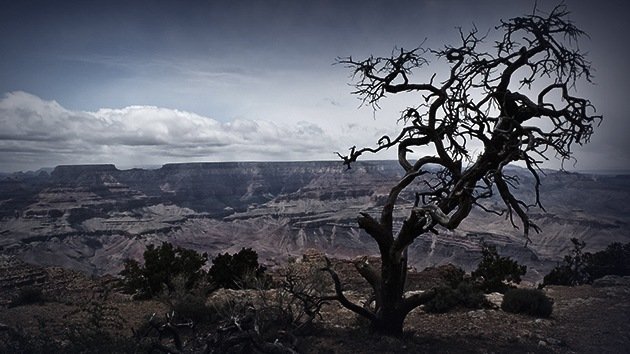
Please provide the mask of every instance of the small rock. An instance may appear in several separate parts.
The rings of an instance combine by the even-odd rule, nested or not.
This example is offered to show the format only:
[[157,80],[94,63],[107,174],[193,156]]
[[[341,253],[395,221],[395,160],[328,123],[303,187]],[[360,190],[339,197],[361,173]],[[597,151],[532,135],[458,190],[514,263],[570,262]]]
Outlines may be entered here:
[[503,294],[496,292],[492,292],[494,293],[486,294],[485,296],[486,300],[491,304],[493,308],[500,308],[503,300]]
[[548,345],[548,343],[546,341],[542,340],[541,339],[538,343],[539,348],[540,347],[544,347]]

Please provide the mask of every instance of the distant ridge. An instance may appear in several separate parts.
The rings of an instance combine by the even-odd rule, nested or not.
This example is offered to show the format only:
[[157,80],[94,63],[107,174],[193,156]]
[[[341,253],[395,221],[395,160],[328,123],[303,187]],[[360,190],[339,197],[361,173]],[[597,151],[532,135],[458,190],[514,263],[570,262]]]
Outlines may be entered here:
[[[0,172],[0,178],[15,175],[25,174],[28,175],[40,174],[42,172],[49,174],[58,173],[65,173],[69,170],[85,172],[106,172],[119,171],[142,170],[146,171],[163,169],[168,170],[180,168],[185,168],[192,169],[204,166],[224,167],[255,166],[269,165],[274,166],[290,166],[298,164],[305,165],[337,165],[342,166],[342,160],[314,160],[310,161],[220,161],[198,162],[172,162],[159,165],[117,166],[113,163],[93,164],[62,164],[55,167],[44,167],[34,171]],[[569,173],[575,173],[591,175],[630,175],[630,169],[606,169],[598,170],[590,169],[588,170],[565,170]],[[354,163],[357,165],[371,165],[375,164],[384,165],[398,165],[397,160],[362,160]],[[523,169],[523,167],[508,164],[507,168],[512,169]],[[542,169],[547,173],[552,172],[559,172],[558,169]]]
[[583,174],[604,175],[630,175],[630,170],[628,169],[605,169],[601,170],[582,170],[572,171],[570,172],[575,172]]
[[78,165],[59,165],[54,168],[51,174],[53,175],[57,174],[62,173],[69,170],[76,171],[119,171],[114,164],[80,164]]

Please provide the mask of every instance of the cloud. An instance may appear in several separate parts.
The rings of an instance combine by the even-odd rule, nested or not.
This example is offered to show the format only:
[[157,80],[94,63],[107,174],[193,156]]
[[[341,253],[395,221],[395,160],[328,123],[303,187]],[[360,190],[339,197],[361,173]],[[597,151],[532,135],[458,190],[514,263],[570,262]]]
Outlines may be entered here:
[[115,163],[121,166],[156,164],[171,162],[198,161],[259,160],[306,160],[331,158],[335,139],[319,126],[311,122],[299,121],[293,124],[280,124],[263,120],[236,119],[229,122],[220,122],[211,118],[185,111],[151,106],[130,106],[118,109],[104,108],[92,112],[68,110],[55,101],[47,101],[28,93],[19,91],[6,94],[0,102],[0,170],[10,170],[48,166],[65,163]]
[[[392,115],[382,110],[366,116],[365,111],[354,110],[348,105],[341,107],[330,105],[319,107],[317,98],[311,106],[305,97],[284,98],[294,105],[287,109],[280,109],[282,116],[265,115],[263,108],[250,110],[266,119],[239,118],[228,121],[221,121],[187,111],[146,105],[135,105],[122,108],[103,108],[92,111],[82,111],[67,109],[55,101],[50,101],[22,91],[15,91],[0,97],[0,172],[31,170],[63,164],[114,163],[121,168],[162,164],[171,162],[325,160],[336,159],[334,152],[346,153],[349,146],[373,146],[382,135],[395,135],[401,127],[393,122]],[[582,169],[618,169],[628,166],[630,148],[621,125],[611,119],[611,124],[604,124],[595,135],[592,144],[575,148],[578,165],[564,167]],[[375,155],[366,154],[361,158],[394,159],[396,151],[391,149]],[[404,100],[391,99],[383,105],[392,105],[390,112],[404,105]],[[434,153],[429,149],[415,149],[414,157]],[[559,168],[559,160],[551,159],[543,167]]]

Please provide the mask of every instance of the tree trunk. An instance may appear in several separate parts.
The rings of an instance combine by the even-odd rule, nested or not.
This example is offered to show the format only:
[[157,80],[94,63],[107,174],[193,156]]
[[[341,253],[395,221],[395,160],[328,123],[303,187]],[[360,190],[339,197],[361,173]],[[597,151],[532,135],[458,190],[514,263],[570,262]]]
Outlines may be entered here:
[[403,298],[407,272],[407,262],[406,257],[392,257],[388,255],[382,255],[381,276],[382,282],[379,291],[381,295],[376,297],[381,299],[379,304],[377,301],[375,313],[376,317],[372,322],[372,327],[374,331],[381,334],[398,336],[402,334],[404,321],[407,314],[403,305]]
[[398,337],[403,334],[403,325],[406,315],[400,311],[384,311],[376,315],[377,319],[371,322],[371,326],[372,330],[377,333],[381,335],[385,335]]

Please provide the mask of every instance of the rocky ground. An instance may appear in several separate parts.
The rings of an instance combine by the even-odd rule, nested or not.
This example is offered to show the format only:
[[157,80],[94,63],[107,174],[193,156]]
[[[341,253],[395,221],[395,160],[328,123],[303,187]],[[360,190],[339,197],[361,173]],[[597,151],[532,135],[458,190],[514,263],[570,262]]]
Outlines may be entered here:
[[367,330],[356,327],[356,320],[352,315],[336,317],[325,325],[326,329],[313,336],[304,338],[302,348],[307,353],[329,352],[334,353],[472,353],[625,353],[630,347],[630,289],[627,285],[595,289],[589,285],[573,288],[552,286],[546,293],[555,300],[554,312],[550,319],[539,319],[524,315],[518,315],[504,312],[498,309],[458,310],[445,314],[428,314],[419,310],[411,314],[406,323],[407,332],[403,338],[375,338]]
[[[400,338],[378,337],[369,332],[364,323],[354,315],[335,304],[326,305],[310,330],[296,337],[292,347],[299,353],[467,353],[471,352],[614,353],[627,352],[630,345],[630,278],[611,278],[596,284],[573,287],[551,286],[544,291],[555,301],[552,317],[544,319],[508,313],[495,309],[468,310],[460,309],[444,314],[429,314],[417,308],[406,320],[406,334]],[[101,341],[111,338],[126,338],[128,343],[140,343],[132,337],[132,330],[138,332],[144,328],[152,314],[162,316],[170,310],[167,299],[136,301],[116,290],[116,280],[110,277],[91,278],[81,273],[55,268],[41,268],[26,264],[12,257],[1,256],[0,262],[0,352],[28,351],[28,347],[17,347],[14,342],[18,337],[33,341],[50,341],[39,348],[70,348],[70,340],[77,339],[77,334],[85,336],[89,328],[100,330]],[[335,261],[334,266],[347,285],[347,296],[356,300],[364,296],[365,286],[348,261]],[[268,300],[275,291],[245,291],[221,291],[211,294],[205,301],[210,304],[221,296],[232,298],[262,297]],[[440,272],[433,269],[411,275],[411,286],[427,285],[439,278]],[[15,304],[16,297],[27,288],[41,288],[42,301],[26,304]],[[208,338],[202,325],[186,334],[183,338],[192,342]],[[184,344],[189,352],[202,351],[204,347]],[[306,257],[298,265],[303,268],[315,259]],[[275,277],[280,277],[285,267],[274,270]],[[98,348],[84,348],[84,352],[98,352]],[[134,351],[131,347],[120,346],[120,351]],[[98,340],[84,345],[99,345]],[[211,352],[212,348],[206,344],[205,349]]]

